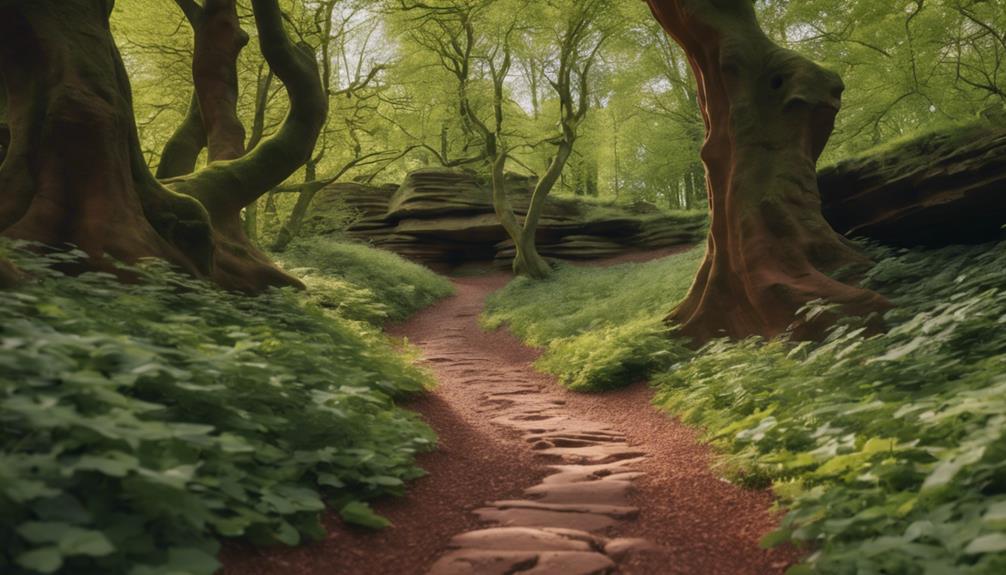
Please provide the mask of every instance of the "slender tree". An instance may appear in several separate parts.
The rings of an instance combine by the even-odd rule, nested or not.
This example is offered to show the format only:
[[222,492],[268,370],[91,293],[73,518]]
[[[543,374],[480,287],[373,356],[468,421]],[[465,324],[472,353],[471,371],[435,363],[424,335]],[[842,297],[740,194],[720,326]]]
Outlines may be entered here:
[[[751,0],[647,0],[655,17],[684,50],[698,82],[698,98],[707,132],[701,155],[707,170],[707,182],[712,218],[706,257],[687,297],[672,313],[669,320],[681,325],[682,332],[700,342],[716,337],[775,336],[794,324],[797,310],[812,300],[823,299],[838,305],[842,313],[863,315],[888,308],[888,302],[876,293],[833,279],[828,272],[868,263],[867,259],[830,228],[821,213],[814,167],[833,129],[844,87],[838,75],[824,69],[797,54],[773,44],[759,26]],[[798,336],[816,336],[831,318],[825,314],[796,326]]]
[[[582,0],[561,5],[566,19],[558,34],[558,54],[552,64],[555,70],[554,77],[547,78],[558,100],[559,110],[558,126],[561,133],[548,141],[556,147],[548,166],[536,183],[523,223],[518,220],[508,199],[505,183],[505,169],[507,154],[506,149],[486,150],[494,153],[492,175],[494,208],[505,230],[515,244],[516,252],[513,268],[515,273],[539,279],[549,276],[550,267],[538,252],[536,241],[538,226],[547,197],[559,180],[574,149],[579,127],[586,117],[590,106],[591,71],[608,33],[600,24],[610,3],[606,0]],[[509,72],[511,56],[507,42],[501,70],[494,70],[494,103],[497,119],[497,141],[501,131],[504,92],[503,81]],[[486,140],[489,136],[485,125],[474,120]]]

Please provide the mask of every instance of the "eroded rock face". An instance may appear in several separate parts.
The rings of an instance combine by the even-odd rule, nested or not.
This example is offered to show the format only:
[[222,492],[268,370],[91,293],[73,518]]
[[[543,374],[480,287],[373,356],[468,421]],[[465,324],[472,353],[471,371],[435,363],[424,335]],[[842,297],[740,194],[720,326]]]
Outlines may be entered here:
[[353,182],[340,182],[330,185],[317,193],[313,201],[311,209],[303,224],[303,231],[309,235],[328,235],[341,232],[346,226],[347,218],[357,217],[362,219],[361,228],[366,229],[365,221],[382,220],[392,196],[398,189],[397,185],[372,186]]
[[818,175],[824,215],[836,230],[850,237],[866,237],[886,243],[908,246],[937,246],[955,243],[978,243],[1003,238],[1002,226],[1006,223],[1006,127],[985,124],[921,137],[881,153],[845,161],[821,171]]
[[[359,209],[363,217],[349,228],[350,235],[423,263],[437,265],[455,265],[473,261],[496,261],[502,265],[509,265],[514,255],[514,248],[493,210],[489,184],[470,172],[461,170],[427,169],[411,173],[400,187],[391,192],[390,188],[344,187],[340,184],[322,192],[318,199],[322,202],[340,197],[349,207]],[[706,217],[698,214],[669,214],[651,206],[641,205],[630,208],[595,205],[567,198],[549,198],[537,235],[540,253],[547,258],[580,260],[610,257],[628,250],[656,249],[699,242],[705,235]],[[508,174],[511,200],[519,218],[525,215],[534,181],[526,177]]]

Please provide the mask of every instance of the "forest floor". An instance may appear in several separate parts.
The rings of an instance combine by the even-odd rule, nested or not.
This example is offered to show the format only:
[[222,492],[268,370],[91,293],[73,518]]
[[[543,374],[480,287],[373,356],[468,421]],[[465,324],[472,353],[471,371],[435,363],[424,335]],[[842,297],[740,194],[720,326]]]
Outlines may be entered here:
[[[533,573],[719,574],[732,575],[781,573],[800,557],[794,548],[761,549],[759,541],[779,520],[770,492],[747,490],[723,480],[711,467],[714,455],[699,440],[700,432],[663,414],[651,405],[652,391],[644,382],[604,395],[574,394],[531,366],[541,352],[526,346],[505,330],[486,332],[478,325],[485,298],[511,280],[510,274],[493,272],[453,278],[458,293],[388,331],[418,347],[439,384],[434,391],[409,403],[439,434],[439,449],[418,459],[429,474],[411,484],[405,498],[375,502],[374,508],[394,525],[377,533],[350,529],[331,516],[326,522],[330,535],[323,541],[297,548],[260,550],[234,545],[223,554],[226,575],[308,574]],[[670,255],[666,251],[607,260],[603,265]]]

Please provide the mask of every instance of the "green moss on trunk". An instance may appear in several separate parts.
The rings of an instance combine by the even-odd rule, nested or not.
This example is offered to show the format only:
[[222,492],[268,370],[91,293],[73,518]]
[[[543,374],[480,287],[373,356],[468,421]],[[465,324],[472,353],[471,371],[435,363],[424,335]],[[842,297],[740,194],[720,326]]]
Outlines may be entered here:
[[798,337],[816,337],[837,315],[824,313],[812,322],[800,322],[795,314],[808,302],[822,298],[838,305],[840,313],[864,315],[887,308],[889,304],[879,294],[834,280],[827,274],[841,268],[866,265],[869,261],[830,228],[822,216],[814,166],[831,134],[844,87],[839,77],[795,53],[775,45],[760,28],[750,0],[648,0],[654,15],[668,33],[682,46],[699,81],[698,96],[707,132],[701,155],[706,167],[711,209],[711,226],[706,259],[686,300],[670,315],[670,321],[682,325],[682,332],[699,342],[717,337],[774,336],[794,327]]

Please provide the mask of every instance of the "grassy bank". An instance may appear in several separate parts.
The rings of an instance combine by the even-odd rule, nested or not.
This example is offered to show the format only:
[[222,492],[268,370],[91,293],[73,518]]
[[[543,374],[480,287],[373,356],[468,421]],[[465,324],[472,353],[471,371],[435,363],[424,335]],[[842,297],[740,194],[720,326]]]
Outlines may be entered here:
[[[721,453],[723,475],[752,486],[773,486],[788,511],[782,529],[768,538],[766,544],[790,541],[807,545],[814,555],[793,573],[990,574],[1006,571],[1006,267],[1006,244],[924,251],[895,251],[871,248],[877,262],[866,284],[890,297],[898,307],[885,316],[891,331],[867,338],[857,321],[850,320],[835,328],[824,343],[794,345],[783,341],[716,342],[690,356],[670,341],[658,341],[660,319],[690,280],[696,254],[609,270],[563,270],[554,280],[533,285],[518,280],[494,298],[487,324],[507,323],[530,343],[549,346],[542,365],[576,388],[603,388],[649,372],[656,386],[659,405],[690,423],[702,426]],[[625,333],[641,334],[639,339],[621,337]]]
[[715,343],[695,357],[656,378],[659,404],[708,431],[710,440],[725,453],[728,474],[755,485],[772,484],[789,510],[783,528],[767,542],[794,540],[816,548],[810,564],[821,573],[1003,573],[1006,569],[1006,255],[1006,245],[949,249],[930,252],[878,252],[879,263],[870,274],[867,284],[890,297],[898,307],[887,315],[890,332],[867,338],[854,320],[836,328],[823,344],[788,345],[782,342]]
[[[256,542],[293,544],[324,535],[318,518],[327,503],[351,522],[378,527],[384,521],[370,513],[365,501],[378,495],[400,493],[405,482],[420,475],[413,456],[433,446],[434,435],[417,417],[395,406],[394,399],[423,391],[431,382],[392,347],[375,325],[387,318],[397,318],[444,294],[450,286],[429,271],[366,248],[325,245],[324,265],[339,266],[344,275],[310,277],[311,294],[279,289],[255,298],[226,293],[152,263],[133,268],[141,282],[126,286],[105,273],[65,277],[56,269],[83,256],[78,253],[39,256],[5,246],[6,254],[33,278],[18,289],[0,292],[0,554],[0,573],[48,573],[213,574],[218,537],[247,537]],[[364,273],[366,266],[380,267],[378,276]]]
[[309,294],[315,303],[335,311],[344,317],[362,320],[377,324],[387,321],[400,321],[453,292],[453,287],[447,279],[433,273],[427,268],[404,259],[393,253],[361,244],[318,237],[311,237],[293,244],[278,257],[285,267],[298,275],[309,286]]
[[680,357],[682,350],[669,348],[667,330],[663,320],[676,302],[685,295],[704,253],[703,248],[696,248],[684,253],[642,264],[626,264],[605,268],[563,266],[547,281],[531,281],[520,277],[488,299],[482,325],[492,330],[504,325],[528,343],[547,350],[536,366],[555,375],[567,386],[582,391],[596,391],[625,385]]

